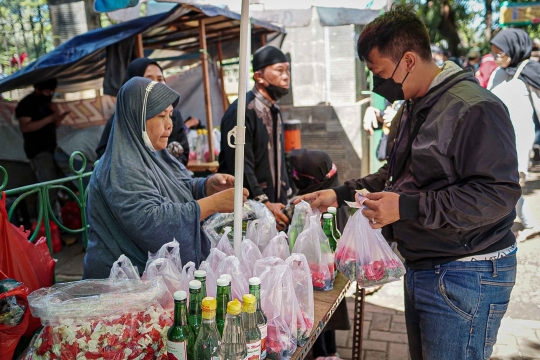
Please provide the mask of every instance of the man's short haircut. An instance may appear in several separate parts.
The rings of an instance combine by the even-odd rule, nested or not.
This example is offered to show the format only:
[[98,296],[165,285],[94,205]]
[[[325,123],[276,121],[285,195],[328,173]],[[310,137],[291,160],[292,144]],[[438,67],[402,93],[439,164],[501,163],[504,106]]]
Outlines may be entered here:
[[52,78],[47,80],[34,84],[34,88],[36,88],[40,90],[55,90],[57,86],[57,80],[56,78]]
[[426,62],[432,62],[431,48],[429,35],[426,27],[420,18],[415,13],[413,6],[409,5],[397,5],[387,12],[378,17],[366,26],[359,37],[357,45],[358,55],[361,61],[369,61],[369,54],[375,47],[382,56],[392,59],[396,64],[402,57],[405,52],[412,51],[416,53]]

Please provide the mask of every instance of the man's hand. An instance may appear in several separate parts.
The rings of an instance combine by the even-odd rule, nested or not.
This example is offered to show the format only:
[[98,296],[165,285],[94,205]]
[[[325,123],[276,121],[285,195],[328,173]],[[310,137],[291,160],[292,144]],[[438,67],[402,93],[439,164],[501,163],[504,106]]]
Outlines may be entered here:
[[186,121],[185,119],[184,125],[189,129],[190,129],[194,127],[199,126],[201,122],[200,121],[199,119],[193,117],[189,117]]
[[207,178],[206,185],[206,191],[207,197],[217,193],[230,188],[234,187],[234,176],[227,174],[221,174],[217,173]]
[[284,230],[287,224],[289,224],[289,220],[288,218],[282,211],[285,207],[286,206],[280,203],[276,203],[266,202],[265,204],[267,208],[271,211],[274,216],[276,220],[276,226],[279,231],[280,231]]
[[58,127],[70,112],[68,111],[65,112],[59,115],[55,115],[54,120],[55,123],[57,127]]
[[296,200],[294,202],[295,206],[297,204],[302,200],[306,201],[306,202],[310,203],[312,209],[318,209],[322,212],[326,212],[328,208],[332,206],[334,207],[338,207],[337,196],[336,191],[329,189],[331,190],[325,190],[319,191],[301,196]]
[[369,209],[362,210],[362,214],[369,219],[371,227],[374,229],[378,229],[397,221],[400,219],[399,206],[399,194],[388,192],[380,192],[378,193],[369,193],[364,196],[368,199],[362,204]]

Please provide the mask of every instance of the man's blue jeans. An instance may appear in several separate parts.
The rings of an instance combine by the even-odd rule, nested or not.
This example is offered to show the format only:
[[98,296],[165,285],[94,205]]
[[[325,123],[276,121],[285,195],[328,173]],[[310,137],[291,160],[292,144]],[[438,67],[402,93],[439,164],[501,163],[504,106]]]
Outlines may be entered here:
[[407,269],[405,280],[405,314],[410,352],[412,360],[480,360],[489,359],[492,353],[501,321],[507,309],[511,292],[515,283],[517,262],[515,253],[496,260],[460,262],[456,261],[426,270],[417,270]]

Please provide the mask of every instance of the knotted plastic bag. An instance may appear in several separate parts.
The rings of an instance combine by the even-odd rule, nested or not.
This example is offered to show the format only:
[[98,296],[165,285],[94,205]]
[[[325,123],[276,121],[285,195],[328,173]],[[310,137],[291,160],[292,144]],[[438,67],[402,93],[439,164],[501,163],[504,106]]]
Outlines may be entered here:
[[231,286],[231,293],[232,299],[242,299],[243,295],[249,293],[249,287],[248,282],[243,272],[240,261],[237,257],[233,256],[228,256],[223,260],[218,269],[217,274],[218,277],[224,274],[228,274],[232,277]]
[[272,239],[264,251],[263,254],[264,257],[268,257],[273,256],[278,257],[284,260],[284,261],[290,256],[290,252],[289,245],[287,240],[287,236],[284,232],[280,232],[277,236]]
[[181,245],[174,238],[173,241],[165,244],[154,254],[149,252],[145,270],[152,261],[159,258],[164,258],[169,260],[173,262],[173,263],[179,271],[182,270],[182,266],[179,246]]
[[400,259],[392,250],[384,238],[380,229],[376,230],[372,229],[367,218],[358,210],[348,221],[335,253],[335,260],[338,270],[351,280],[356,280],[359,286],[366,288],[398,280],[406,271],[404,266]]
[[241,264],[244,271],[245,277],[248,279],[254,276],[253,271],[254,266],[257,261],[263,258],[263,256],[260,251],[258,246],[250,240],[246,238],[242,241],[241,246],[242,255]]
[[313,287],[311,279],[311,274],[308,262],[304,254],[293,253],[286,261],[286,263],[291,269],[293,283],[300,310],[298,314],[299,323],[305,328],[299,327],[300,330],[297,336],[298,345],[303,346],[308,339],[313,328],[314,320],[314,304]]
[[225,232],[221,238],[216,248],[227,255],[228,256],[234,255],[234,250],[229,240],[228,235],[232,230],[232,228],[228,227],[224,230]]
[[168,291],[165,301],[161,302],[161,304],[165,309],[169,310],[174,308],[173,294],[181,288],[181,274],[174,263],[170,260],[165,258],[159,258],[154,260],[148,265],[146,270],[142,276],[142,280],[151,280],[157,278],[161,278],[167,287]]
[[109,279],[114,280],[140,280],[140,276],[137,268],[133,266],[130,260],[123,253],[117,261],[113,263],[110,274]]
[[254,265],[253,272],[253,276],[256,277],[262,278],[262,275],[266,272],[271,270],[276,266],[285,264],[284,260],[278,257],[263,257],[263,258],[257,261]]
[[206,260],[206,261],[210,266],[214,272],[215,273],[216,273],[220,264],[227,256],[226,254],[216,248],[212,248],[209,255]]
[[270,241],[272,239],[278,234],[276,227],[276,223],[275,218],[271,213],[265,213],[266,216],[262,217],[262,218],[251,221],[248,225],[246,233],[246,238],[252,240],[258,247],[261,252],[264,252]]
[[189,294],[189,282],[195,279],[194,272],[196,268],[195,267],[195,263],[193,262],[188,262],[183,268],[181,274],[180,286],[179,290],[182,290]]
[[288,234],[290,249],[292,253],[297,238],[304,229],[308,221],[309,217],[313,215],[313,211],[308,203],[302,200],[295,206],[294,213],[289,227]]
[[215,272],[207,261],[202,261],[199,267],[199,270],[203,270],[206,271],[206,290],[207,296],[216,298],[217,290],[217,278]]
[[0,359],[11,359],[14,353],[20,339],[27,329],[30,318],[30,312],[27,299],[28,293],[28,289],[24,284],[9,278],[0,271],[0,282],[1,288],[6,292],[0,292]]
[[313,286],[315,290],[321,290],[325,291],[333,289],[334,271],[334,255],[331,250],[328,240],[321,227],[319,215],[311,215],[305,229],[298,237],[294,246],[293,253],[301,253],[306,256],[311,272]]

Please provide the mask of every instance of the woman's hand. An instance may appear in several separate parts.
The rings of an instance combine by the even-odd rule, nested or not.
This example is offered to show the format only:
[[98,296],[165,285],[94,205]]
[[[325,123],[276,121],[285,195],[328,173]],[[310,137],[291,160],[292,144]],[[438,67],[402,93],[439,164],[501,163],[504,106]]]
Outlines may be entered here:
[[294,202],[295,205],[299,203],[302,199],[310,204],[312,209],[318,209],[322,212],[326,212],[329,206],[333,206],[334,207],[338,207],[337,196],[336,191],[330,189],[326,190],[323,190],[301,196],[296,200]]
[[[202,221],[217,212],[222,213],[232,213],[234,210],[234,189],[228,189],[219,192],[211,196],[206,197],[197,201],[199,205],[200,209],[200,220]],[[249,194],[248,190],[244,188],[243,191],[243,204],[246,201]]]
[[215,194],[224,190],[229,189],[234,187],[234,176],[226,174],[218,174],[211,175],[211,176],[207,178],[206,185],[206,192],[207,196],[211,196]]

